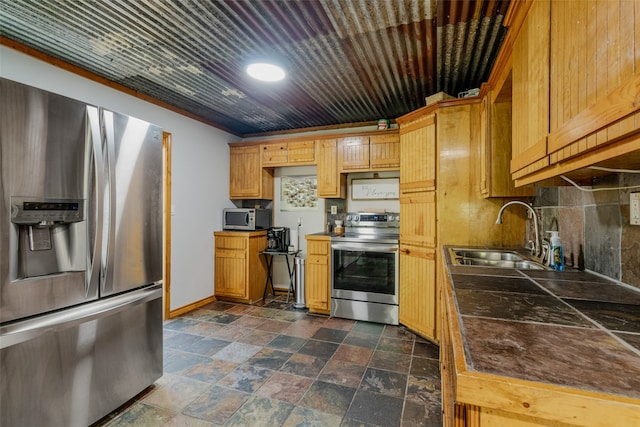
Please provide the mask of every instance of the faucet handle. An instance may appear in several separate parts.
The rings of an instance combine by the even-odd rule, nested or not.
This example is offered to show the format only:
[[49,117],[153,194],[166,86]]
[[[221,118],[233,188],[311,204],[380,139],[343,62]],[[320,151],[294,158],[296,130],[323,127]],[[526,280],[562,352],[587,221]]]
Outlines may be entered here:
[[531,240],[530,240],[526,243],[525,248],[531,251],[532,253],[535,252],[536,248],[535,247],[535,242]]

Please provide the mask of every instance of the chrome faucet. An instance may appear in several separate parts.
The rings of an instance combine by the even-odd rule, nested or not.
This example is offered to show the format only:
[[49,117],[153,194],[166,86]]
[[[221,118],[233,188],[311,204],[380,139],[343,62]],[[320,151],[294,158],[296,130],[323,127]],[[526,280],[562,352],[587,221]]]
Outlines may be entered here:
[[[540,258],[541,254],[541,248],[539,232],[538,219],[535,211],[531,205],[517,200],[516,200],[505,203],[499,211],[497,217],[496,224],[502,224],[502,218],[504,210],[509,206],[516,204],[524,206],[530,211],[533,216],[535,237],[535,243],[529,240],[526,247],[530,249],[534,257]],[[533,243],[533,248],[529,247],[529,243]]]

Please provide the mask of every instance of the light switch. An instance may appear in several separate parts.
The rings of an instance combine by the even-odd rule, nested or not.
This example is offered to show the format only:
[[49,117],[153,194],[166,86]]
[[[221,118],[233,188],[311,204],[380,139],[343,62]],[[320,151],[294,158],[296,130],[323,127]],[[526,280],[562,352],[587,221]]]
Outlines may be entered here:
[[640,192],[630,193],[630,225],[640,225]]
[[337,213],[337,207],[336,205],[332,205],[330,209],[331,209],[331,213],[332,215],[336,215]]

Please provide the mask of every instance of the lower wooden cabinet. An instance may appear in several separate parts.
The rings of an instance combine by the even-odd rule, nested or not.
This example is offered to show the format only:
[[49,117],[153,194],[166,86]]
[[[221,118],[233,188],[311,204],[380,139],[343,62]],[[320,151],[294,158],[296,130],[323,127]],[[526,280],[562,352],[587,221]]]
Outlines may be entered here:
[[216,298],[238,302],[253,303],[262,299],[267,275],[265,258],[260,253],[265,250],[267,246],[266,231],[250,232],[223,232],[214,232],[214,274],[215,294]]
[[436,309],[435,260],[435,249],[427,248],[400,243],[399,294],[399,322],[423,336],[432,339],[436,339]]
[[306,235],[307,247],[307,254],[305,274],[305,294],[306,304],[310,312],[314,313],[329,314],[330,310],[330,278],[331,280],[330,240],[330,236],[322,236]]

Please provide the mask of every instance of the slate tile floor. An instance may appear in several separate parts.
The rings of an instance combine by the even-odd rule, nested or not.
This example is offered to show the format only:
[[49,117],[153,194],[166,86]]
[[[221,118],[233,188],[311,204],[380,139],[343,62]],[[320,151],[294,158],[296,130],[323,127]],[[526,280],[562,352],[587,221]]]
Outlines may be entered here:
[[260,307],[222,302],[214,302],[196,311],[166,322],[164,326],[164,375],[160,380],[118,410],[98,422],[95,426],[203,426],[346,426],[441,426],[441,396],[437,346],[416,336],[403,327],[311,315],[284,304],[280,295]]

